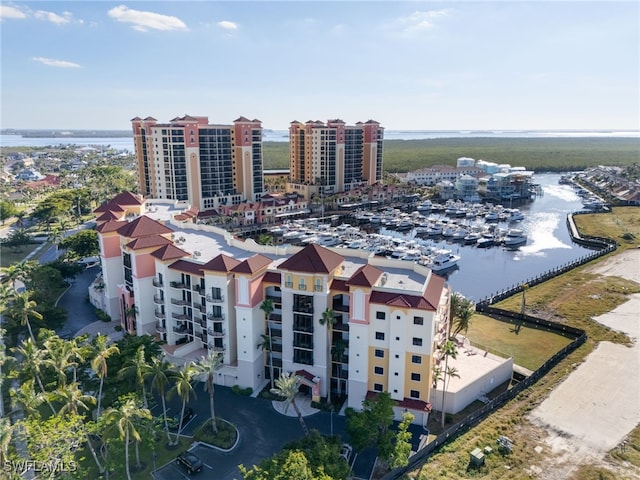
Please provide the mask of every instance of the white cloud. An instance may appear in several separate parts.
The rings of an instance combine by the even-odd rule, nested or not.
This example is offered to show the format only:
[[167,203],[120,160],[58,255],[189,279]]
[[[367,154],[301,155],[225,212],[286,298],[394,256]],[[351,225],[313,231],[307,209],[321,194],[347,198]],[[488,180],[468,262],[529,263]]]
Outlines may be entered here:
[[72,15],[70,12],[63,12],[62,16],[55,13],[41,10],[39,10],[34,13],[35,18],[48,21],[58,25],[69,23],[71,21]]
[[434,28],[437,20],[449,16],[451,10],[447,9],[442,10],[424,11],[416,11],[405,17],[401,17],[393,21],[391,27],[403,35],[408,36]]
[[219,21],[221,22],[217,22],[217,26],[226,30],[237,30],[238,28],[238,24],[234,22],[228,21]]
[[0,5],[0,20],[9,19],[23,19],[27,18],[27,15],[19,9],[15,7],[10,6]]
[[130,9],[126,5],[121,5],[108,10],[108,15],[115,20],[120,22],[133,24],[132,28],[141,32],[145,32],[151,29],[166,31],[177,30],[189,30],[184,22],[177,17],[164,15],[153,12]]
[[81,68],[81,65],[73,62],[62,60],[52,59],[44,57],[33,57],[32,60],[43,64],[49,66],[61,68]]

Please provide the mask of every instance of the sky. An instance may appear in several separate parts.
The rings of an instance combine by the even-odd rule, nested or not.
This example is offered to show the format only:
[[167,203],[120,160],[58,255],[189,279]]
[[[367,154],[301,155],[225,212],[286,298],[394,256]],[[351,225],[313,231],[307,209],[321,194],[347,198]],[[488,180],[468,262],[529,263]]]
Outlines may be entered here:
[[131,118],[151,116],[163,123],[181,115],[208,116],[210,123],[229,124],[241,116],[262,121],[264,129],[287,129],[291,121],[342,119],[348,124],[372,119],[391,130],[522,129],[603,129],[638,130],[640,126],[640,2],[634,1],[467,1],[228,1],[39,1],[25,2],[0,0],[0,127],[26,129],[131,129]]

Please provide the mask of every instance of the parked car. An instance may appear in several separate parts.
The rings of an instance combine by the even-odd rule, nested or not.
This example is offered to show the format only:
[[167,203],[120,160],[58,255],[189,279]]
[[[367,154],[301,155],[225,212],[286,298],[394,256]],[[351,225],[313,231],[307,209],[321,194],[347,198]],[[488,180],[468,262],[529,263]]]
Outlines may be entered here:
[[353,448],[348,444],[344,443],[343,445],[342,443],[340,457],[344,459],[348,463],[349,463],[352,453]]
[[193,453],[189,451],[185,451],[176,457],[176,462],[186,468],[189,474],[196,473],[202,471],[204,465],[202,461],[198,456]]
[[[182,417],[182,425],[183,427],[193,418],[194,414],[192,408],[188,407],[184,409],[184,414]],[[176,429],[180,427],[180,417],[182,410],[181,408],[169,421],[170,427]]]

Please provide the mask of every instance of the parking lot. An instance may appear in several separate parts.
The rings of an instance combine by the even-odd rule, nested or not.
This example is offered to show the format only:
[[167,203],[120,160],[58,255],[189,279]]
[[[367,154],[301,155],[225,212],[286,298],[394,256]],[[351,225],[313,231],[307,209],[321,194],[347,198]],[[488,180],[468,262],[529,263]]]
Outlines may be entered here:
[[[195,476],[201,476],[208,479],[219,478],[224,478],[214,474],[214,466],[210,463],[216,464],[216,454],[222,455],[222,453],[208,447],[201,445],[196,445],[189,449],[189,450],[203,460],[204,466],[203,470]],[[188,473],[187,469],[183,466],[178,464],[175,460],[170,463],[159,467],[154,474],[154,478],[158,480],[163,480],[188,479],[192,478]],[[223,477],[226,478],[235,478],[233,477]]]

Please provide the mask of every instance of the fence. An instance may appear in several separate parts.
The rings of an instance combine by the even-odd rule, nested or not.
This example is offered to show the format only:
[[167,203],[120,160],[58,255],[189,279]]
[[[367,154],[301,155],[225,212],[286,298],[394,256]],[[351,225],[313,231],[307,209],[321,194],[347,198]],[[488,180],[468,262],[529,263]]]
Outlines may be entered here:
[[551,357],[539,368],[510,389],[502,393],[477,410],[472,413],[440,434],[433,440],[409,459],[409,464],[405,467],[392,470],[384,476],[382,480],[394,480],[423,465],[433,452],[452,440],[465,433],[494,411],[502,406],[536,383],[563,359],[586,341],[587,335],[583,330],[558,323],[514,312],[491,307],[491,304],[522,291],[525,283],[530,286],[538,284],[615,250],[617,246],[616,242],[605,238],[581,236],[573,224],[573,214],[568,217],[569,227],[573,240],[577,242],[599,250],[547,272],[534,278],[482,300],[476,304],[476,310],[492,315],[507,317],[535,327],[548,329],[574,338],[572,342],[567,345]]

